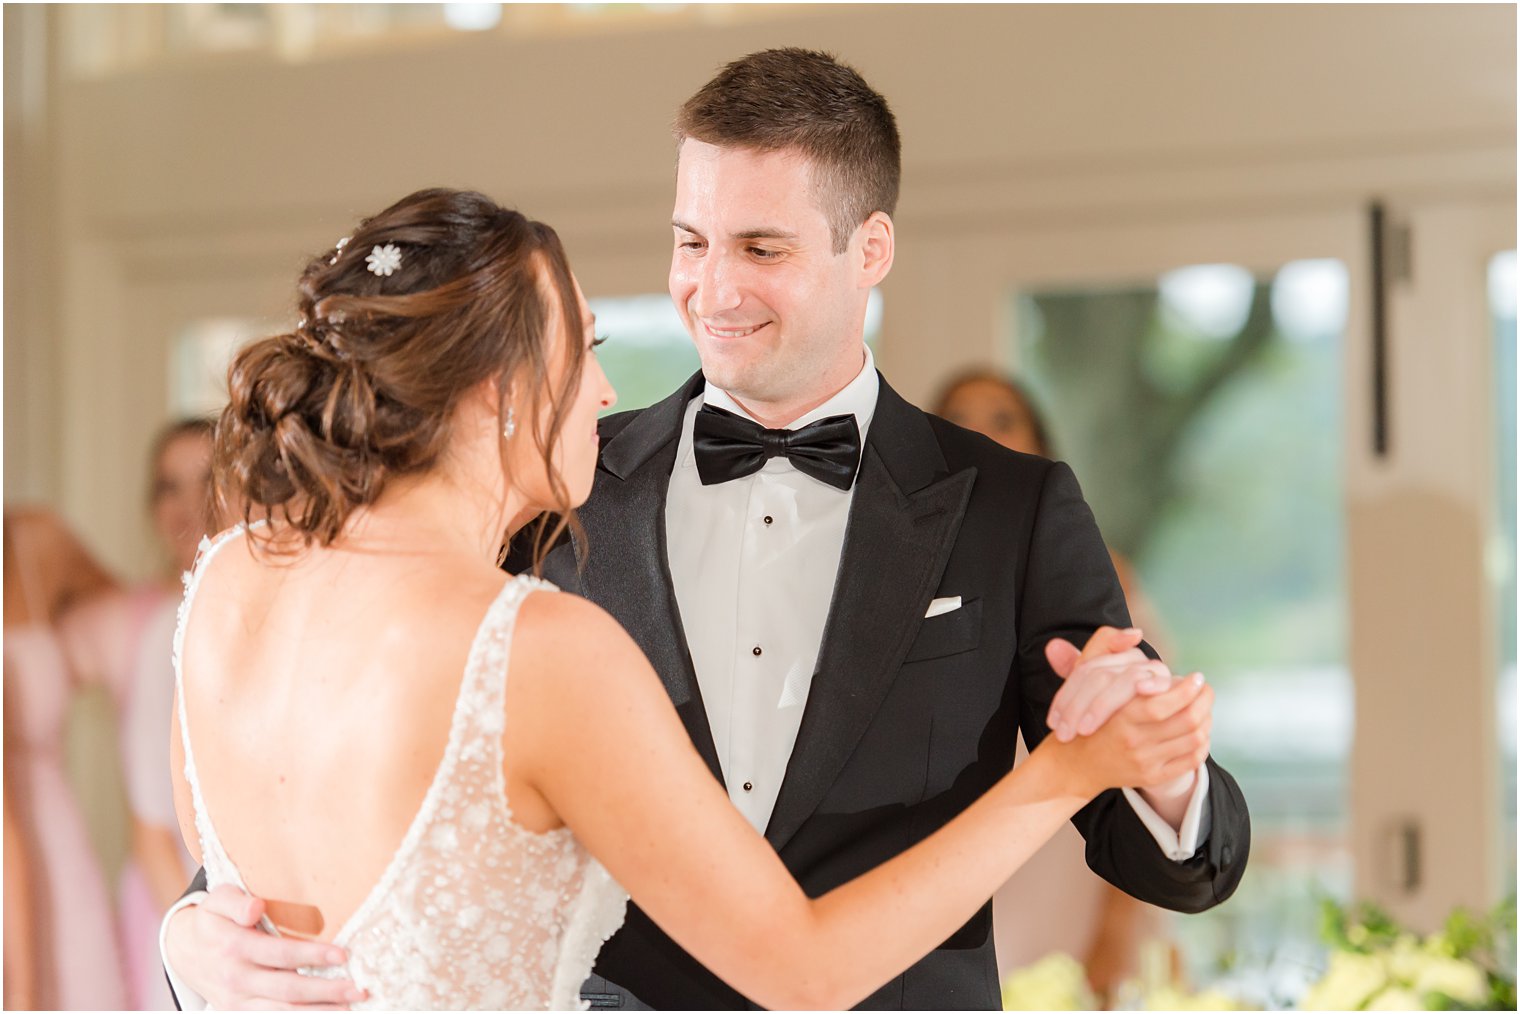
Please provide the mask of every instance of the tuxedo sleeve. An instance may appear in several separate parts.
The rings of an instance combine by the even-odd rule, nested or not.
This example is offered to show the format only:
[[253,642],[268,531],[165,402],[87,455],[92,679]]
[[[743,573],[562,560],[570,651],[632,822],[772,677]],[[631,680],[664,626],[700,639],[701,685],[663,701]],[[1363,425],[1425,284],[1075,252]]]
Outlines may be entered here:
[[[1058,636],[1081,646],[1099,625],[1126,627],[1130,621],[1120,584],[1091,512],[1068,465],[1054,462],[1047,470],[1029,535],[1018,605],[1018,672],[1021,731],[1030,750],[1035,749],[1049,731],[1045,719],[1061,681],[1046,661],[1045,645]],[[1249,815],[1237,782],[1210,758],[1207,762],[1206,806],[1209,817],[1207,836],[1192,855],[1179,862],[1167,856],[1120,789],[1101,793],[1072,819],[1085,840],[1087,865],[1103,878],[1136,898],[1172,910],[1197,913],[1223,901],[1233,893],[1244,871],[1250,844]],[[1148,655],[1157,657],[1150,645],[1141,645]]]

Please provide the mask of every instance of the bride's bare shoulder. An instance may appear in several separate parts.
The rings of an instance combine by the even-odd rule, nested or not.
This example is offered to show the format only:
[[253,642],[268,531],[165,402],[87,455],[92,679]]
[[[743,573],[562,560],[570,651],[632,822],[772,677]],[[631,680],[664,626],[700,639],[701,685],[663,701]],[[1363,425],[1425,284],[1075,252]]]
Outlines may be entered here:
[[514,637],[514,657],[523,669],[561,679],[567,676],[596,679],[596,674],[625,671],[632,666],[648,666],[641,651],[617,621],[601,607],[573,593],[556,592],[530,595],[523,603]]

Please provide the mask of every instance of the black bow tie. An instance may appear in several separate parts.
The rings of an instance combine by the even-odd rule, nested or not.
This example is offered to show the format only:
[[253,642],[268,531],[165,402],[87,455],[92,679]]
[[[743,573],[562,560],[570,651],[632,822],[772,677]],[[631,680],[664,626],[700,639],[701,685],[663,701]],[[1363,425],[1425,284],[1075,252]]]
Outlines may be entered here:
[[760,470],[769,458],[784,455],[799,471],[845,492],[852,486],[858,467],[861,447],[859,429],[853,414],[830,416],[796,430],[768,429],[753,421],[710,405],[704,405],[694,419],[694,446],[696,463],[702,485],[711,485],[746,476]]

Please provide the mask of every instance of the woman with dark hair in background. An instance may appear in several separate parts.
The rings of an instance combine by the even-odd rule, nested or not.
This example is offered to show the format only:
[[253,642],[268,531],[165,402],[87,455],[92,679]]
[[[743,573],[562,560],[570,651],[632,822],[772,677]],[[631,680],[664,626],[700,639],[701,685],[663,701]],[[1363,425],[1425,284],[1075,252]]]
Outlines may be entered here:
[[[1111,1003],[1119,983],[1137,974],[1140,945],[1163,934],[1161,911],[1128,895],[1102,880],[1085,865],[1082,837],[1070,825],[1062,830],[994,895],[994,926],[1000,973],[1006,975],[1053,952],[1068,953],[1081,960],[1089,983],[1102,1002]],[[1055,456],[1047,424],[1028,391],[1019,382],[997,370],[978,368],[954,376],[941,390],[930,411],[956,424],[981,433],[1012,450],[1049,458]],[[1113,550],[1109,551],[1135,625],[1145,630],[1148,641],[1166,657],[1158,623],[1129,563]],[[1033,927],[1021,913],[1048,909],[1063,909],[1067,918]],[[1021,738],[1018,756],[1027,755]]]
[[[529,576],[504,576],[494,560],[518,519],[549,512],[538,547],[578,527],[573,511],[589,494],[598,457],[597,413],[616,398],[593,354],[592,319],[553,230],[476,194],[434,189],[414,194],[363,223],[351,239],[311,260],[300,282],[299,326],[244,348],[233,364],[216,446],[218,492],[244,505],[245,524],[218,537],[195,564],[176,637],[179,682],[173,769],[180,822],[215,891],[254,890],[245,916],[312,940],[270,941],[269,954],[313,967],[290,1002],[328,996],[318,978],[351,976],[340,998],[386,1008],[573,1008],[601,943],[621,923],[626,888],[650,917],[724,980],[766,1007],[850,1007],[946,938],[1058,827],[1104,787],[1157,782],[1198,768],[1203,746],[1178,754],[1174,726],[1115,717],[1092,735],[1062,743],[1053,735],[976,803],[918,846],[818,898],[808,898],[769,845],[735,808],[692,744],[662,684],[629,635],[596,605]],[[1187,679],[1153,699],[1184,708],[1206,689]],[[1153,673],[1141,663],[1128,678],[1142,682]]]

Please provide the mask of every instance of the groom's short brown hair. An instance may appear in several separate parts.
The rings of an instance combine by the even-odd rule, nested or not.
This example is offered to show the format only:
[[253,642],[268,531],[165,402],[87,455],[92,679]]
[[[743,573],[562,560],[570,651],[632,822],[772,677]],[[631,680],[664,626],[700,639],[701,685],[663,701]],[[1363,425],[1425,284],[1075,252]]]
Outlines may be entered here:
[[894,117],[884,98],[867,84],[858,72],[826,53],[796,48],[781,48],[753,53],[727,65],[680,108],[674,129],[679,142],[691,138],[721,147],[746,148],[767,152],[792,148],[810,159],[821,206],[830,223],[834,253],[843,253],[854,230],[874,212],[895,213],[901,173],[900,141]]

